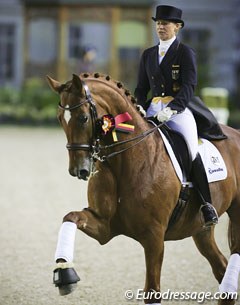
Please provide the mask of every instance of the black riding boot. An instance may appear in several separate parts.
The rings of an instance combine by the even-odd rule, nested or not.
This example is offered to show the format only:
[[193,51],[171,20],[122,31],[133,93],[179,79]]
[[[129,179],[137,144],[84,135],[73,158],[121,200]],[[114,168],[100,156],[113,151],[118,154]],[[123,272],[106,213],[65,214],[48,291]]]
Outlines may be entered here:
[[194,160],[193,159],[192,166],[193,182],[194,186],[198,192],[202,201],[201,209],[206,227],[217,224],[218,222],[218,217],[217,213],[215,209],[212,205],[210,192],[207,177],[203,163],[200,155],[199,152]]

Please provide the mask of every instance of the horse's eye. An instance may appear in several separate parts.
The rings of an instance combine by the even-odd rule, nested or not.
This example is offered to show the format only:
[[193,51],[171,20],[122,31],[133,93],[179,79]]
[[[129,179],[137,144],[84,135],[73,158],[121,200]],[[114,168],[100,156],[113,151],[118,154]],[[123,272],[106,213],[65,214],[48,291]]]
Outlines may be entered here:
[[79,116],[79,122],[82,126],[84,123],[87,123],[89,118],[88,115],[84,114],[83,114]]

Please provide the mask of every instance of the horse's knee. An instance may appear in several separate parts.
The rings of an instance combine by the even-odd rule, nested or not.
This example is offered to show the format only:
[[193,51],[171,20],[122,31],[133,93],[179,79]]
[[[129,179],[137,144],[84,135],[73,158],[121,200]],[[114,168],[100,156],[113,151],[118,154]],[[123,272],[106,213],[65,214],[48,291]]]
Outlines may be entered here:
[[76,224],[77,224],[78,217],[76,212],[71,212],[69,213],[63,217],[63,222],[72,222]]
[[89,208],[88,208],[78,212],[71,212],[64,216],[63,221],[64,222],[72,222],[76,224],[78,229],[82,231],[95,239],[102,245],[106,244],[113,236],[113,235],[110,228],[109,221],[100,217],[96,212]]

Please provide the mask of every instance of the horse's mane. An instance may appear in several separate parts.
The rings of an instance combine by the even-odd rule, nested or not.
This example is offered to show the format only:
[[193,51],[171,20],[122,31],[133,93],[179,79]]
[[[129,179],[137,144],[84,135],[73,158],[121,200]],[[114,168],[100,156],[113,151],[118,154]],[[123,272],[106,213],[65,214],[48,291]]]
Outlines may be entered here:
[[94,73],[82,73],[80,74],[80,78],[83,80],[89,78],[94,78],[99,79],[106,84],[114,89],[115,89],[122,93],[130,103],[132,103],[135,107],[137,106],[137,102],[135,98],[131,93],[124,85],[122,82],[112,79],[109,75],[103,74],[101,74],[97,72],[92,72]]

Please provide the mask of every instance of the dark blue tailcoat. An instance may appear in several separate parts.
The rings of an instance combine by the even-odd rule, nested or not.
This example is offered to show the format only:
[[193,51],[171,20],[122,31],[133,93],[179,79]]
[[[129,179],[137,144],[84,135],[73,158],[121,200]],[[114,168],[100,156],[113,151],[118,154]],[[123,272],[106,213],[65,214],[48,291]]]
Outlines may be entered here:
[[[139,69],[137,86],[135,90],[135,96],[137,99],[138,104],[142,105],[144,109],[147,109],[152,98],[158,96],[173,96],[174,100],[167,105],[172,109],[181,112],[187,107],[192,111],[196,121],[199,135],[205,138],[212,139],[220,139],[225,138],[214,116],[201,100],[200,98],[194,96],[194,89],[197,84],[197,71],[195,53],[191,48],[181,43],[176,39],[168,50],[161,63],[159,65],[158,45],[152,47],[145,50],[142,55]],[[149,91],[151,91],[151,100],[147,99]]]

